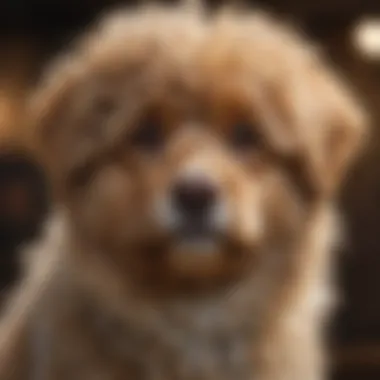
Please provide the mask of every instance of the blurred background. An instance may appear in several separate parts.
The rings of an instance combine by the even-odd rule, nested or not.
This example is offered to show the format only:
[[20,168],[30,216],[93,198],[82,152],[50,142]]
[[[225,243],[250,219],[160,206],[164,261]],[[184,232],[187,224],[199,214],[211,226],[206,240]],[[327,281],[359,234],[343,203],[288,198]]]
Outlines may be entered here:
[[[380,129],[376,127],[380,119],[380,0],[262,0],[255,2],[300,25],[325,50],[327,55],[359,93],[373,116],[374,126],[369,146],[348,179],[340,198],[341,204],[347,220],[347,243],[340,258],[339,280],[345,299],[334,322],[331,334],[331,341],[334,370],[333,378],[339,380],[371,380],[380,379]],[[29,122],[23,118],[24,99],[28,91],[38,79],[46,64],[101,11],[123,1],[105,0],[0,0],[0,291],[0,311],[1,300],[17,278],[17,255],[20,248],[37,236],[49,207],[49,192],[41,172],[26,147],[25,132]],[[216,6],[220,1],[209,1],[210,6]]]

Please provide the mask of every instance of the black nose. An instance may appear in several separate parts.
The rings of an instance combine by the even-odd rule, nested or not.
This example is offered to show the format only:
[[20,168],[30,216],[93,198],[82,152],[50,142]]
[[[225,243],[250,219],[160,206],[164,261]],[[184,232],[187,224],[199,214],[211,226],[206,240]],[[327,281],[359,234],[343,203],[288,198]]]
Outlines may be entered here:
[[201,218],[207,215],[214,204],[217,196],[217,190],[214,184],[208,178],[198,177],[189,178],[183,179],[174,186],[172,196],[174,205],[179,212],[190,218]]

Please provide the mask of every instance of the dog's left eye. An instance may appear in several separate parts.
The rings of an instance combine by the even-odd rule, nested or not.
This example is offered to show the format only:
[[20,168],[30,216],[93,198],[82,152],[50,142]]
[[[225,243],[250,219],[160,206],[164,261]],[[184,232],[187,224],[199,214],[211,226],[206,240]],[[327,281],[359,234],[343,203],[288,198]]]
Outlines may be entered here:
[[146,150],[151,150],[153,151],[159,149],[162,145],[164,141],[164,136],[161,124],[159,121],[151,118],[148,118],[140,122],[136,129],[133,133],[131,137],[131,141],[133,145],[139,148]]
[[243,122],[235,124],[231,130],[230,135],[230,142],[232,146],[236,149],[243,150],[249,149],[257,147],[261,144],[261,136],[255,130],[253,126],[249,123]]

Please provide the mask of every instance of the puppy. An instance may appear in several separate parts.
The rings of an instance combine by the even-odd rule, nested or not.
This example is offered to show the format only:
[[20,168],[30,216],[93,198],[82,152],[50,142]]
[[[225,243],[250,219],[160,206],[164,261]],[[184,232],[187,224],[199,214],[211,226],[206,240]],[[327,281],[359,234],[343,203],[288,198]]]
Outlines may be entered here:
[[[46,80],[33,96],[30,115],[40,154],[49,175],[57,207],[53,216],[55,228],[49,229],[30,270],[33,281],[19,286],[30,291],[10,301],[10,310],[20,315],[9,334],[9,317],[4,317],[0,353],[0,379],[36,379],[233,380],[318,380],[324,378],[326,365],[323,354],[323,329],[334,294],[330,276],[337,228],[334,197],[365,135],[365,115],[348,90],[303,36],[265,14],[220,11],[206,17],[201,10],[148,6],[108,16],[53,67]],[[54,263],[48,266],[40,263],[44,255]]]

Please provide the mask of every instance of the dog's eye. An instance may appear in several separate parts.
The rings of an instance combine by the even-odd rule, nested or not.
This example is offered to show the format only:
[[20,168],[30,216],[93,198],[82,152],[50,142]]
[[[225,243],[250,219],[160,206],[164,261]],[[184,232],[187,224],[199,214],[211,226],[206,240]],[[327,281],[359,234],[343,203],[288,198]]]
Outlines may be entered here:
[[249,123],[244,122],[240,122],[235,124],[232,129],[230,135],[230,142],[232,146],[236,149],[240,150],[244,150],[253,148],[258,147],[261,143],[261,136],[255,130],[253,126]]
[[140,122],[136,129],[133,133],[131,137],[131,141],[133,145],[139,148],[146,150],[151,150],[153,151],[159,149],[162,145],[164,141],[164,136],[161,124],[159,121],[152,118],[148,118]]
[[69,182],[71,188],[80,189],[85,187],[91,180],[95,174],[97,168],[94,162],[88,163],[81,166],[77,168],[70,173],[69,172],[68,180],[68,184]]

